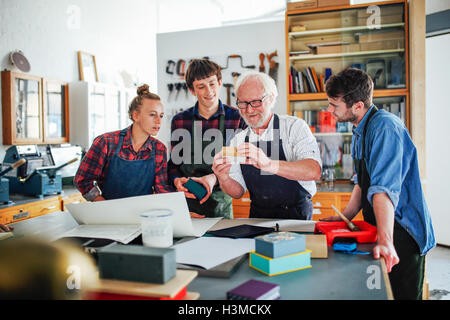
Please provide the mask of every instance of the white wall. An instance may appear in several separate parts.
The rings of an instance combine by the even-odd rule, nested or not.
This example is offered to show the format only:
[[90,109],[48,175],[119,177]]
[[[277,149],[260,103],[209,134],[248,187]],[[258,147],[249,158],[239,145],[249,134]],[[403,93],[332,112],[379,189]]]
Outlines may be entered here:
[[426,99],[427,115],[426,122],[427,182],[427,198],[436,234],[437,242],[441,244],[450,245],[450,235],[449,231],[450,221],[450,208],[449,204],[450,194],[450,139],[448,133],[448,124],[450,117],[450,109],[448,105],[448,76],[450,73],[450,65],[448,62],[448,52],[450,52],[450,34],[432,37],[426,39]]
[[[38,0],[0,0],[0,70],[13,68],[9,62],[9,52],[18,49],[22,50],[31,64],[30,74],[67,81],[77,81],[79,77],[76,51],[85,51],[95,55],[100,82],[120,84],[119,72],[125,70],[129,73],[136,74],[140,82],[156,83],[156,0],[111,1],[105,0]],[[3,159],[5,146],[0,146],[0,163]],[[79,8],[79,21],[76,13]]]
[[[273,59],[279,63],[278,76],[278,86],[279,96],[274,111],[280,114],[285,114],[287,109],[286,101],[285,40],[284,21],[271,22],[224,27],[181,32],[157,34],[158,93],[162,98],[167,116],[158,137],[167,145],[170,139],[170,119],[174,110],[184,109],[193,106],[195,101],[189,92],[187,98],[183,90],[175,101],[175,93],[172,93],[170,101],[168,97],[167,83],[184,81],[178,77],[169,75],[165,72],[168,60],[184,59],[187,65],[190,59],[207,56],[212,60],[224,67],[226,63],[228,55],[237,54],[242,56],[244,65],[255,65],[257,71],[259,64],[259,56],[261,52],[267,54],[277,50],[278,56]],[[239,59],[229,59],[228,68],[222,72],[224,83],[233,83],[231,72],[243,73],[245,69],[241,68]],[[222,87],[221,100],[226,104],[226,89]],[[265,72],[268,73],[269,65],[265,59]]]
[[448,0],[426,0],[426,15],[438,12],[443,11],[450,9],[450,1]]

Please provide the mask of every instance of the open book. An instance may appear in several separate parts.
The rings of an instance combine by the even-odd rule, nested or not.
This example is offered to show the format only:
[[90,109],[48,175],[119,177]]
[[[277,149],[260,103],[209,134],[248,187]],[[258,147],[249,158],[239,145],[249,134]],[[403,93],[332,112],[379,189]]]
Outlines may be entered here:
[[131,241],[141,234],[141,225],[140,214],[153,209],[168,209],[172,211],[173,236],[177,238],[181,237],[190,236],[201,237],[204,233],[222,218],[191,219],[188,208],[185,196],[183,192],[176,192],[172,193],[156,194],[95,202],[91,202],[65,205],[79,226],[63,236],[68,237],[105,238],[121,242],[125,244]]

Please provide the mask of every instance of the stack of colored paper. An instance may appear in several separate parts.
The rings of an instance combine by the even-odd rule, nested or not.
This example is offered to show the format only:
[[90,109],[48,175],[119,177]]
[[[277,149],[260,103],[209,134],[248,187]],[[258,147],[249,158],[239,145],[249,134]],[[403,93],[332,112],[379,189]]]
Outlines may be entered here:
[[271,276],[299,270],[311,267],[311,250],[306,249],[305,240],[305,236],[289,232],[277,232],[261,236],[255,238],[255,251],[250,252],[250,267],[251,267],[267,275]]

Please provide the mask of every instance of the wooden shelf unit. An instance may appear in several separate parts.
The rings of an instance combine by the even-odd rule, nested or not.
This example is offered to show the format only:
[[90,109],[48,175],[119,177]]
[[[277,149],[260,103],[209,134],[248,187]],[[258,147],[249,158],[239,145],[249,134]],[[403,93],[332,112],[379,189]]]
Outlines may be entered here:
[[[378,82],[373,95],[375,104],[397,114],[404,122],[407,128],[410,129],[409,41],[408,1],[404,0],[395,0],[390,1],[289,11],[285,13],[286,68],[287,86],[287,115],[302,117],[311,127],[312,132],[321,143],[327,143],[326,139],[338,136],[346,137],[351,136],[351,130],[347,128],[333,129],[333,120],[330,128],[327,123],[320,123],[319,111],[327,111],[328,104],[323,82],[320,81],[320,74],[325,79],[325,69],[329,68],[335,74],[350,66],[360,66],[365,69],[369,65],[370,71],[382,69],[382,77],[378,78]],[[317,76],[311,82],[319,83],[317,91],[311,90],[308,80],[305,81],[306,68],[314,69]],[[299,93],[299,86],[291,85],[291,72],[299,75],[303,85],[304,92]],[[375,27],[369,20],[372,11],[366,9],[375,5],[380,14]],[[290,28],[295,25],[304,25],[305,31],[290,32]],[[291,55],[291,52],[309,51],[310,53]],[[376,59],[380,62],[376,69],[372,68]],[[401,67],[394,68],[394,63]],[[340,155],[335,158],[340,159]]]

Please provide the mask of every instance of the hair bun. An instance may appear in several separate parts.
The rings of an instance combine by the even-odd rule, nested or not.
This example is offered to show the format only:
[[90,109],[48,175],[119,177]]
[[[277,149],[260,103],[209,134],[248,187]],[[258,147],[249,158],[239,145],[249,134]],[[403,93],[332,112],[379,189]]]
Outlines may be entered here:
[[139,87],[138,86],[137,93],[140,96],[147,94],[149,94],[150,93],[149,88],[150,87],[146,84],[144,84]]

